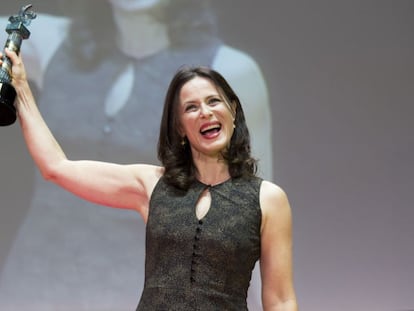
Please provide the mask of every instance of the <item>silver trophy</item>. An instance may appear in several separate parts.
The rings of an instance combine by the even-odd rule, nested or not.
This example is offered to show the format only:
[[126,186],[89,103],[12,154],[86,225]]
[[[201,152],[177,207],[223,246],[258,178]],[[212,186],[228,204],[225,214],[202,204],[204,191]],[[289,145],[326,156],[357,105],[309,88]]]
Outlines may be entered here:
[[[16,110],[14,104],[16,92],[11,83],[12,79],[12,64],[9,58],[3,53],[2,64],[0,68],[0,126],[5,126],[13,124],[16,119]],[[4,48],[14,51],[19,54],[21,45],[23,40],[29,38],[30,34],[29,30],[27,28],[35,17],[36,19],[36,13],[30,10],[33,5],[29,4],[21,8],[18,14],[9,17],[9,23],[5,30],[9,34]]]

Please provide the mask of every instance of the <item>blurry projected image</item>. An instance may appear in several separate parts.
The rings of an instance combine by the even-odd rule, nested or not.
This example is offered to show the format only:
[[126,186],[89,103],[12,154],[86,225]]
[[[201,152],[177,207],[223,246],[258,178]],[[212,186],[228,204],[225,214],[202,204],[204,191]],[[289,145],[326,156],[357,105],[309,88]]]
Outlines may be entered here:
[[[233,48],[220,40],[213,11],[205,0],[199,1],[190,0],[126,1],[95,1],[68,1],[50,2],[60,7],[54,12],[39,12],[36,20],[30,25],[31,37],[22,45],[22,53],[31,80],[36,89],[37,102],[45,119],[70,159],[87,159],[123,163],[157,163],[156,148],[164,96],[170,79],[181,65],[206,65],[218,70],[230,83],[242,101],[252,139],[253,155],[260,160],[259,170],[264,178],[271,179],[272,166],[271,117],[265,81],[257,64],[248,54]],[[0,310],[132,310],[137,304],[143,287],[144,273],[145,227],[138,214],[130,211],[112,209],[88,203],[47,182],[36,172],[33,177],[33,192],[27,200],[27,206],[10,206],[1,209],[1,217],[20,209],[26,210],[19,219],[15,230],[5,237],[10,243],[6,250],[1,250],[3,261],[0,267]],[[260,284],[256,267],[248,301],[251,310],[260,310]],[[0,25],[6,26],[10,15],[16,13],[1,11]],[[0,187],[0,196],[22,196],[22,193],[3,193]],[[12,159],[2,159],[0,165],[11,166]],[[0,176],[0,183],[6,183],[6,176]],[[14,142],[2,142],[3,147]]]

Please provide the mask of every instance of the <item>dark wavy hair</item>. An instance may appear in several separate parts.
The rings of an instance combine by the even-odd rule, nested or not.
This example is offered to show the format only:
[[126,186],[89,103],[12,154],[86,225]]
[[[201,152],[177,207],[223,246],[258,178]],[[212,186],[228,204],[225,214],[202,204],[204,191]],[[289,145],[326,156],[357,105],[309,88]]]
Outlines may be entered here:
[[179,132],[180,124],[178,109],[180,92],[185,83],[197,77],[205,78],[211,81],[217,88],[220,94],[230,103],[236,105],[235,128],[231,139],[229,148],[223,151],[222,155],[229,167],[229,172],[232,178],[248,178],[256,175],[257,167],[257,161],[251,157],[251,153],[250,138],[243,110],[239,99],[228,83],[221,74],[211,68],[200,66],[196,67],[188,66],[184,66],[177,71],[170,84],[166,95],[160,129],[158,144],[158,157],[165,169],[164,177],[167,183],[183,190],[187,190],[196,177],[196,169],[192,157],[191,149],[188,142],[183,145],[181,136]]
[[[70,28],[69,36],[67,44],[70,51],[74,56],[74,65],[83,70],[89,70],[93,69],[115,52],[117,44],[116,39],[117,34],[115,25],[112,14],[112,8],[108,1],[59,0],[59,7],[62,15],[70,17],[72,22]],[[207,42],[217,37],[216,16],[209,0],[171,0],[166,3],[161,12],[154,11],[153,16],[166,25],[168,30],[171,46],[176,47],[194,45]],[[130,34],[133,35],[133,29]]]

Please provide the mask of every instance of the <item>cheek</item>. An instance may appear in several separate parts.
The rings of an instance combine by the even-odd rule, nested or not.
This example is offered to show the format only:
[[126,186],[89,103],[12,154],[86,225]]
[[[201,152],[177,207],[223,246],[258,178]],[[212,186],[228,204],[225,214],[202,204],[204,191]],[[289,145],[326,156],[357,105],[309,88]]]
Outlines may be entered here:
[[235,120],[232,114],[230,113],[228,113],[225,117],[225,122],[226,126],[229,130],[233,131],[235,122]]
[[183,136],[187,136],[188,131],[186,125],[186,123],[182,121],[180,121],[178,127],[178,129],[180,136],[185,137]]
[[180,125],[179,126],[180,133],[182,133],[182,136],[187,136],[192,135],[190,134],[194,132],[194,122],[191,118],[187,117],[183,117],[179,122]]

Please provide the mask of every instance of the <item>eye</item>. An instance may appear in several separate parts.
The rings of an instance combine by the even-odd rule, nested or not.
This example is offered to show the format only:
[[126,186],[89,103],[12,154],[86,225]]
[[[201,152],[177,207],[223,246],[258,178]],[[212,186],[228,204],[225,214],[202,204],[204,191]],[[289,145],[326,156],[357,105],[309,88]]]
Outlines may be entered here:
[[222,100],[221,99],[217,97],[214,97],[208,100],[208,104],[213,106],[218,104],[222,102]]
[[189,112],[198,110],[197,109],[197,106],[193,104],[188,104],[185,108],[185,112]]

